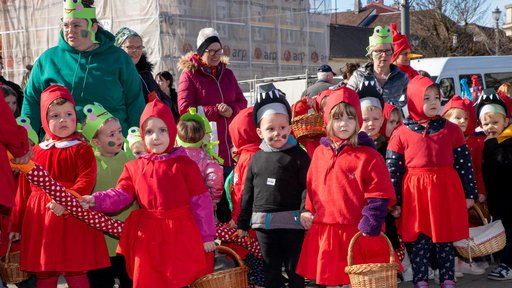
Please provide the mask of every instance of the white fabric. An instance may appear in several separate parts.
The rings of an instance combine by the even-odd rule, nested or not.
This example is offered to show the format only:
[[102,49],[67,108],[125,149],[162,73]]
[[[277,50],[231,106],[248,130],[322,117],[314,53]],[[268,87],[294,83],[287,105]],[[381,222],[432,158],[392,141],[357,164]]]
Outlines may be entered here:
[[262,118],[268,115],[273,114],[281,114],[288,115],[288,112],[285,105],[281,103],[272,103],[265,105],[257,110],[257,122],[260,122]]
[[363,109],[370,106],[378,107],[378,108],[382,109],[380,101],[376,98],[372,97],[367,97],[360,100],[361,109]]
[[197,46],[195,47],[199,47],[207,38],[214,36],[218,37],[220,39],[218,32],[213,28],[209,27],[208,28],[204,28],[200,30],[197,39],[196,44]]
[[78,144],[82,142],[83,141],[77,140],[63,140],[61,141],[56,141],[58,142],[52,141],[44,141],[39,144],[39,145],[41,148],[46,150],[51,148],[51,147],[55,145],[56,148],[65,148],[73,146]]
[[497,104],[487,104],[482,107],[480,111],[480,115],[485,115],[485,113],[494,112],[495,112],[505,115],[503,116],[507,116],[505,110],[501,105]]

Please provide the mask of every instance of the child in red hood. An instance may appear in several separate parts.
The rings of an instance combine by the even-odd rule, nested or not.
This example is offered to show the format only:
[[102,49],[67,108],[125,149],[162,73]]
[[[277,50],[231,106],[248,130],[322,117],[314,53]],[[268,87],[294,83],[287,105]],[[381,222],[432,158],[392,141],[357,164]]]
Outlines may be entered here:
[[451,242],[467,238],[469,231],[467,208],[473,205],[478,196],[473,174],[471,158],[461,129],[454,124],[438,116],[440,105],[440,91],[430,78],[418,76],[410,81],[407,88],[407,99],[409,115],[391,136],[386,155],[386,162],[392,178],[399,206],[402,212],[401,234],[404,242],[412,242],[410,255],[413,271],[413,281],[416,287],[428,287],[428,259],[431,245],[435,245],[439,264],[441,288],[454,288],[454,250]]
[[384,136],[388,142],[393,132],[398,126],[402,124],[403,120],[403,116],[400,109],[394,105],[389,103],[385,103],[384,106],[383,113],[384,121],[382,126],[380,130],[380,134]]
[[176,288],[186,286],[205,274],[208,269],[204,252],[212,252],[215,248],[214,241],[215,231],[212,199],[203,181],[198,181],[202,176],[197,164],[189,158],[183,148],[173,148],[177,132],[171,109],[158,99],[147,104],[140,120],[141,137],[148,151],[137,159],[127,163],[115,187],[103,192],[97,192],[90,196],[84,196],[83,205],[92,207],[96,212],[113,213],[129,205],[136,196],[140,209],[133,211],[126,220],[121,236],[117,252],[125,256],[128,274],[133,280],[134,287],[169,287]]
[[475,130],[477,125],[476,112],[472,102],[467,98],[462,99],[459,95],[454,95],[447,103],[442,111],[441,116],[453,123],[458,125],[464,135],[469,150],[471,154],[472,161],[477,187],[479,194],[479,202],[485,202],[486,197],[482,174],[482,156],[484,144],[486,136],[483,134],[475,134]]
[[[334,286],[351,283],[345,271],[347,264],[348,245],[353,236],[359,231],[368,236],[378,236],[382,229],[387,210],[395,201],[392,184],[382,156],[376,151],[372,140],[364,133],[359,133],[362,123],[362,116],[358,94],[345,86],[334,91],[327,100],[324,116],[328,138],[322,138],[321,144],[315,151],[307,177],[307,195],[305,208],[301,214],[301,222],[307,231],[297,269],[298,273],[307,278],[314,279],[317,284]],[[389,263],[388,245],[383,238],[366,236],[358,239],[354,248],[354,263]]]
[[[35,272],[38,287],[56,287],[59,275],[64,275],[70,287],[89,287],[86,271],[110,266],[108,252],[103,233],[90,227],[85,223],[64,213],[64,208],[50,199],[41,188],[29,183],[25,176],[21,174],[19,182],[16,204],[12,213],[12,228],[11,239],[19,238],[21,232],[21,270]],[[47,135],[45,140],[34,147],[34,160],[47,170],[52,177],[67,188],[81,195],[87,195],[92,192],[96,181],[96,160],[92,149],[76,131],[76,112],[75,103],[72,96],[66,87],[59,85],[51,85],[41,93],[41,122]]]

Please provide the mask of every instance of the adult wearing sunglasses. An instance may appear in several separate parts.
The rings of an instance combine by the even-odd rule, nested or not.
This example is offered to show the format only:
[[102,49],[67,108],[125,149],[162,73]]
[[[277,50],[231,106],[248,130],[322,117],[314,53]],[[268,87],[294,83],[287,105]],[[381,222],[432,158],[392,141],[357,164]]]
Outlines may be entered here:
[[73,96],[76,106],[78,121],[84,120],[83,107],[88,104],[99,103],[119,120],[126,136],[129,127],[138,126],[140,116],[145,106],[139,76],[132,62],[126,53],[114,45],[114,35],[102,28],[97,21],[93,0],[76,1],[68,0],[64,4],[60,35],[57,46],[48,49],[35,61],[30,77],[24,91],[24,97],[21,114],[29,118],[33,128],[41,135],[40,96],[43,91],[52,84],[59,84],[65,86]]
[[353,89],[357,92],[364,89],[368,83],[375,83],[377,88],[381,93],[384,100],[396,106],[403,107],[406,105],[406,97],[405,99],[407,85],[409,80],[406,74],[401,71],[396,65],[392,64],[392,59],[394,52],[391,35],[391,30],[389,26],[376,26],[373,35],[369,37],[369,45],[367,49],[370,61],[355,71],[349,80],[347,86]]

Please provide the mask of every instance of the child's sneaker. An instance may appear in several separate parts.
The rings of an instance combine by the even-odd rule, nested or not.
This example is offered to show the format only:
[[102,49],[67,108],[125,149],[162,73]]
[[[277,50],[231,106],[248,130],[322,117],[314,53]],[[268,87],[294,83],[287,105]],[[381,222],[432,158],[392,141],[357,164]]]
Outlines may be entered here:
[[421,281],[417,282],[415,285],[414,283],[414,288],[428,288],[429,286],[427,281]]
[[462,262],[459,267],[461,273],[462,272],[464,274],[481,275],[485,273],[486,272],[485,269],[482,268],[478,266],[474,263],[470,263]]
[[442,288],[456,288],[456,285],[454,281],[450,280],[446,280],[439,286]]
[[487,277],[490,279],[495,280],[507,280],[512,279],[512,269],[510,268],[505,264],[500,264],[500,265],[490,272]]
[[489,262],[484,260],[482,261],[475,261],[474,263],[479,267],[485,270],[485,269],[489,268]]

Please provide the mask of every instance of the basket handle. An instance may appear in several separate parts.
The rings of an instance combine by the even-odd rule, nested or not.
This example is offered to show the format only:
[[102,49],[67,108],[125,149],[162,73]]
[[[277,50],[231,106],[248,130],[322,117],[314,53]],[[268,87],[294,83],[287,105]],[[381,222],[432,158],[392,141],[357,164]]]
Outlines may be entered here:
[[487,225],[488,223],[488,221],[483,214],[483,213],[479,207],[477,207],[479,206],[475,204],[470,208],[471,210],[471,208],[475,210],[480,217],[484,225]]
[[[303,99],[305,98],[302,98],[300,99],[291,106],[293,106],[292,113],[292,119],[295,118],[296,112],[296,110],[297,104],[303,102]],[[311,108],[316,112],[314,113],[318,113],[316,107],[316,105],[313,105],[315,106]]]
[[[352,266],[353,251],[352,251],[356,240],[362,235],[362,231],[358,231],[353,237],[350,242],[348,250],[347,263],[348,261],[347,266]],[[395,259],[393,247],[388,238],[385,234],[381,232],[380,235],[381,236],[385,239],[389,247],[389,251],[390,255],[389,262],[391,264],[395,262]]]
[[220,246],[216,246],[216,250],[220,253],[227,254],[235,259],[235,260],[239,266],[240,267],[245,267],[245,265],[243,261],[239,255],[233,250],[230,248],[224,246],[218,245]]
[[9,256],[12,244],[13,241],[10,238],[9,241],[7,249],[5,256],[5,259],[4,263],[6,266],[9,262],[9,258],[10,258]]

